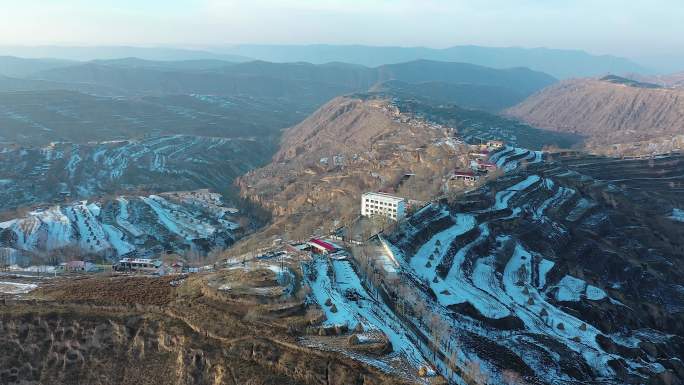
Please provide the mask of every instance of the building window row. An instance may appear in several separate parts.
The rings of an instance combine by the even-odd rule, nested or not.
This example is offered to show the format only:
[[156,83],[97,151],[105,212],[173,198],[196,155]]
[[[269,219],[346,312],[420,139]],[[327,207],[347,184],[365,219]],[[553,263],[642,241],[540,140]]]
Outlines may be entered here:
[[372,200],[368,198],[366,198],[365,202],[368,204],[375,204],[392,207],[397,207],[397,204],[395,203],[390,203],[374,200]]
[[369,210],[368,213],[370,215],[380,215],[387,216],[393,219],[395,219],[397,218],[397,214],[395,213],[389,213],[377,210]]
[[374,209],[379,209],[387,211],[392,211],[396,212],[397,210],[396,208],[388,207],[373,205],[367,205],[367,207]]

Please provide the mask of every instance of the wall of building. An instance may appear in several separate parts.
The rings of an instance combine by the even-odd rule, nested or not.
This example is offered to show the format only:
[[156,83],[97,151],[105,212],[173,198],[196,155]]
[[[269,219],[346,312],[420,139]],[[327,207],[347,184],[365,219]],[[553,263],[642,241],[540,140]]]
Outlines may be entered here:
[[383,194],[368,193],[363,195],[362,196],[362,213],[361,211],[362,216],[370,217],[376,215],[384,216],[393,220],[400,220],[404,218],[406,213],[406,203],[403,199]]

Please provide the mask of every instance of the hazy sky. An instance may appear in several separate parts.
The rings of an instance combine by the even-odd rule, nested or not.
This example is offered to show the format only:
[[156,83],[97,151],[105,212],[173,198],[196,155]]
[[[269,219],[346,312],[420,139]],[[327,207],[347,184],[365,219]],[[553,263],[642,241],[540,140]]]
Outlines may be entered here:
[[655,55],[678,54],[684,52],[684,0],[0,0],[0,45],[28,45],[47,44],[70,45],[156,45],[201,46],[243,43],[326,43],[444,47],[463,44],[584,49],[594,53],[608,53],[633,57]]

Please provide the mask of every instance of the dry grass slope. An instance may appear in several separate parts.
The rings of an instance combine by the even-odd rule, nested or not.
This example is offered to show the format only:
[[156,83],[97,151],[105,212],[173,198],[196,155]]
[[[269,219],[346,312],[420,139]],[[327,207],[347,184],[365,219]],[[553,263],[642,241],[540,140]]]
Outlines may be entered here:
[[506,114],[537,127],[558,131],[578,133],[588,136],[591,144],[613,144],[647,140],[668,135],[679,134],[684,130],[684,94],[682,90],[662,88],[643,88],[594,79],[580,79],[567,81],[551,86],[532,96],[522,103],[507,110]]

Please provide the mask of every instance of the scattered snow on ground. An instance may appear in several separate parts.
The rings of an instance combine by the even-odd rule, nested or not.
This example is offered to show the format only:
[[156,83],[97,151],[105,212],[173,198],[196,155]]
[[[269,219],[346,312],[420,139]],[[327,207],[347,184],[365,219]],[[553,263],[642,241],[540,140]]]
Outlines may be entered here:
[[546,276],[548,272],[552,269],[555,264],[554,262],[546,259],[542,259],[539,263],[538,267],[539,275],[538,286],[539,288],[543,288],[546,284]]
[[16,265],[10,265],[9,270],[13,272],[21,272],[42,273],[54,273],[56,269],[56,266],[43,265],[23,267]]
[[208,223],[197,220],[182,207],[167,200],[160,196],[152,195],[149,197],[142,197],[143,201],[150,206],[157,215],[160,221],[169,231],[178,235],[190,243],[193,239],[202,238],[208,238],[214,234],[216,229]]
[[[360,322],[366,331],[380,331],[386,335],[392,344],[394,351],[402,354],[416,369],[426,365],[426,361],[392,311],[381,302],[373,298],[365,289],[349,261],[338,260],[330,261],[325,258],[316,258],[309,267],[315,272],[316,279],[308,282],[315,300],[323,310],[326,316],[325,325],[346,325],[353,329]],[[358,297],[356,301],[347,298],[345,294],[352,293]],[[332,306],[326,306],[327,301]]]
[[555,298],[559,301],[580,301],[582,295],[586,289],[586,284],[584,281],[568,275],[567,275],[557,284],[558,290]]
[[134,246],[125,241],[125,237],[123,233],[115,227],[110,225],[104,224],[102,227],[107,236],[107,238],[112,247],[116,250],[118,255],[124,255],[135,250]]
[[510,199],[520,192],[524,191],[534,184],[538,182],[541,178],[537,175],[530,175],[524,180],[502,191],[497,192],[495,200],[494,210],[502,210],[508,208]]
[[33,284],[18,283],[12,282],[4,282],[0,281],[0,293],[7,294],[24,294],[29,292],[37,288],[37,285]]
[[556,294],[556,299],[559,301],[579,301],[582,299],[582,295],[585,295],[588,300],[600,300],[606,298],[607,294],[601,289],[595,286],[589,285],[584,281],[574,277],[567,275],[557,284],[558,290]]
[[676,208],[674,208],[670,217],[669,218],[679,222],[684,222],[684,210]]
[[607,294],[601,289],[597,287],[590,285],[588,285],[586,289],[586,295],[587,299],[592,300],[601,300],[607,297]]
[[117,214],[116,219],[117,224],[130,233],[135,237],[143,235],[143,232],[135,226],[129,222],[129,216],[128,207],[129,203],[127,199],[120,196],[117,200],[119,204],[119,210]]

